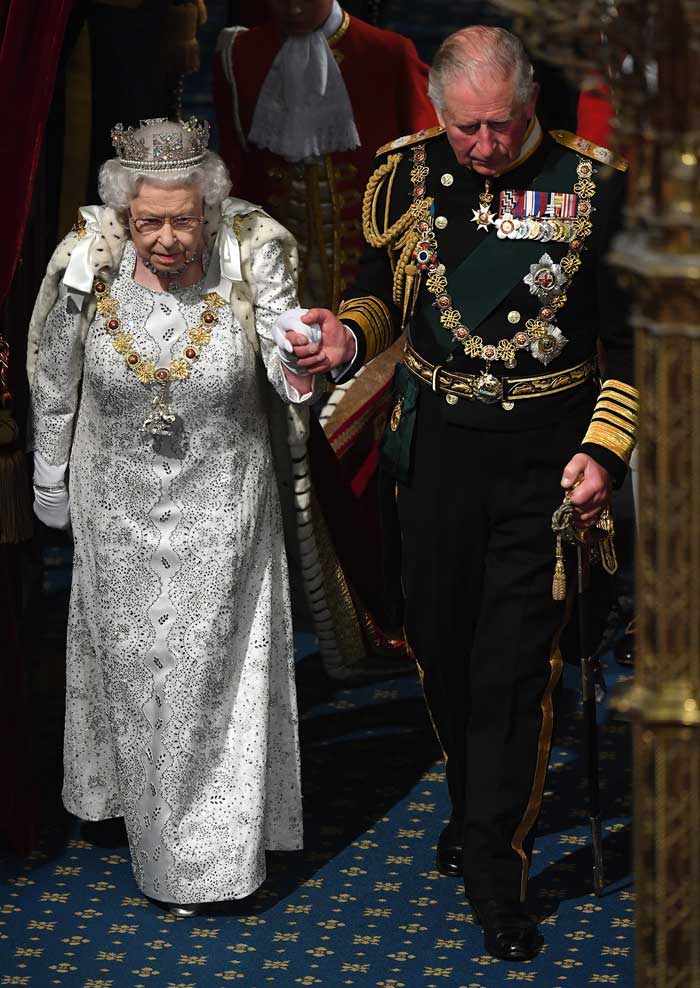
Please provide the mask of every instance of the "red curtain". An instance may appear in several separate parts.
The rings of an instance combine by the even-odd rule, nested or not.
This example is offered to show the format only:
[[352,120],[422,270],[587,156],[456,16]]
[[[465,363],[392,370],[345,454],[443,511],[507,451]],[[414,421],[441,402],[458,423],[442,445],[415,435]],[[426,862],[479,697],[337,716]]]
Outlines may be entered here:
[[[4,234],[0,239],[0,305],[7,298],[21,252],[37,167],[67,21],[74,0],[0,0],[0,92],[4,93],[0,106],[0,182],[3,190]],[[24,692],[23,667],[17,624],[20,611],[20,570],[18,545],[3,543],[0,547],[0,666],[0,747],[5,754],[2,773],[3,798],[0,802],[0,835],[13,852],[28,854],[36,844],[40,823],[39,790],[29,752],[30,731]],[[4,468],[0,482],[12,486],[15,477]],[[2,456],[5,465],[10,462],[10,456]]]
[[62,47],[67,18],[73,5],[73,0],[3,0],[1,11],[4,22],[4,29],[0,43],[0,90],[4,95],[0,108],[0,185],[3,189],[4,235],[0,240],[0,303],[5,298],[10,287],[20,253],[42,140],[53,92],[57,67]]

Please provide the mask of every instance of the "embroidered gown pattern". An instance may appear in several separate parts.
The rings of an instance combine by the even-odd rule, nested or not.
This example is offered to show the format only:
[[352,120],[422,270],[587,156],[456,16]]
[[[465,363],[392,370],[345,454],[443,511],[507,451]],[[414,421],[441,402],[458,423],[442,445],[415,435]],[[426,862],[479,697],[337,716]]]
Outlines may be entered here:
[[[281,520],[266,418],[254,351],[229,307],[222,308],[212,338],[186,380],[172,383],[171,398],[178,417],[172,437],[153,436],[143,430],[153,389],[140,383],[113,346],[102,316],[96,315],[83,344],[79,337],[79,318],[61,297],[47,319],[33,389],[35,448],[52,464],[69,463],[70,504],[75,553],[68,633],[64,803],[72,813],[91,821],[125,815],[136,879],[144,894],[175,903],[243,898],[265,878],[265,849],[298,849],[302,842],[298,738],[288,583]],[[132,280],[136,251],[128,243],[111,291],[140,356],[162,366],[179,354],[202,313],[202,284],[168,293],[149,290]],[[276,316],[297,303],[279,243],[272,241],[254,252],[252,266],[256,287],[256,328],[269,381],[284,400],[289,401],[270,327]]]

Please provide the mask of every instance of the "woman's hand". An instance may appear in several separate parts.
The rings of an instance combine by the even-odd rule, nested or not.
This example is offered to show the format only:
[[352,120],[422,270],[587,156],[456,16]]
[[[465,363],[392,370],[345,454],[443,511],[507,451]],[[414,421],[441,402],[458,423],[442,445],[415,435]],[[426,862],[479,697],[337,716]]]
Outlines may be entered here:
[[50,464],[40,453],[34,451],[34,473],[33,482],[35,495],[33,509],[36,516],[48,527],[59,529],[66,529],[70,527],[69,493],[64,479],[68,463],[57,465]]
[[46,525],[51,528],[64,530],[70,528],[70,514],[68,490],[64,482],[53,487],[42,487],[34,486],[34,498],[33,509],[36,516]]
[[349,363],[354,359],[356,351],[356,341],[353,335],[329,309],[313,308],[300,318],[306,325],[315,324],[319,326],[321,334],[321,343],[314,343],[300,337],[300,334],[289,333],[288,338],[292,344],[300,367],[305,369],[307,373],[314,374],[324,373]]

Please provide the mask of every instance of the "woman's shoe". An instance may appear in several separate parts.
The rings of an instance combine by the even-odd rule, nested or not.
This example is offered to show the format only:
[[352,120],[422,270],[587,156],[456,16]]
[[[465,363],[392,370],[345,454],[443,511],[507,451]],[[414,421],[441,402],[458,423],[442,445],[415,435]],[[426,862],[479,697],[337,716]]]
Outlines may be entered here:
[[178,918],[191,918],[199,914],[202,907],[200,903],[186,904],[166,903],[168,912],[172,915]]

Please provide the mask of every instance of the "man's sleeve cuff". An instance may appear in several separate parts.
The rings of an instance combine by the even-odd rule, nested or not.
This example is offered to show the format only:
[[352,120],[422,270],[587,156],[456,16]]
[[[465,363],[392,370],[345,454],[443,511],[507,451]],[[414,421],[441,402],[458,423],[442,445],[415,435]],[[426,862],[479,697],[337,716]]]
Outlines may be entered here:
[[[361,337],[364,342],[363,362],[368,362],[393,343],[394,332],[391,312],[385,303],[374,295],[350,299],[341,302],[337,315],[342,322],[352,323],[352,328],[356,336]],[[358,355],[361,348],[358,339]]]
[[588,455],[607,471],[611,479],[614,489],[619,489],[625,478],[627,471],[627,464],[618,456],[605,447],[589,442],[585,442],[580,446],[580,451]]
[[605,453],[614,458],[610,462],[620,461],[623,477],[637,440],[637,426],[639,415],[639,392],[629,384],[625,384],[621,381],[609,380],[604,383],[595,405],[590,424],[581,444],[581,448],[584,453],[588,452],[586,446],[595,447],[596,453],[591,448],[590,455],[610,472],[607,464],[601,461],[601,454]]

